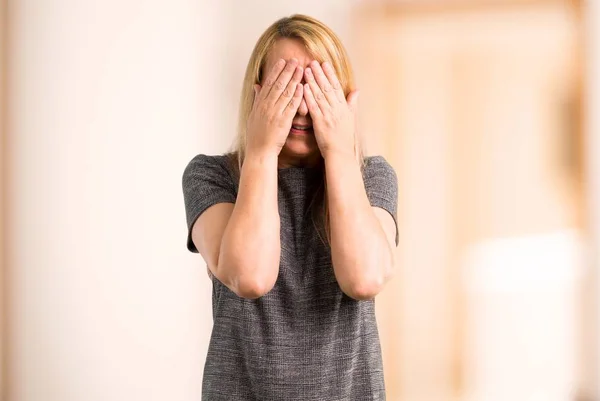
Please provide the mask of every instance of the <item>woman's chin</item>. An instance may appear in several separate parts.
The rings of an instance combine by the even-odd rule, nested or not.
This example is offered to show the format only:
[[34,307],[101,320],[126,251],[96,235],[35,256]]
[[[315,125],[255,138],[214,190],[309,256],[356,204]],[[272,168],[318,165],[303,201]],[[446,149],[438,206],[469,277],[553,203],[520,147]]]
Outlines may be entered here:
[[318,146],[313,136],[306,135],[306,137],[297,135],[290,135],[287,139],[283,149],[282,150],[286,153],[291,155],[304,156],[308,156],[319,152]]

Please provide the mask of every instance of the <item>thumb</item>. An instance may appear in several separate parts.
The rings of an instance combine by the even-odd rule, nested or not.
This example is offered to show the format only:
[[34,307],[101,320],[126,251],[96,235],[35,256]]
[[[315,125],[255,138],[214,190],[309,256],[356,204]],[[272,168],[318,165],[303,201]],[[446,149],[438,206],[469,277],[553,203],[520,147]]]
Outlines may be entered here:
[[351,110],[354,112],[356,111],[358,103],[358,99],[360,92],[359,90],[355,90],[351,92],[350,92],[347,97],[347,102]]

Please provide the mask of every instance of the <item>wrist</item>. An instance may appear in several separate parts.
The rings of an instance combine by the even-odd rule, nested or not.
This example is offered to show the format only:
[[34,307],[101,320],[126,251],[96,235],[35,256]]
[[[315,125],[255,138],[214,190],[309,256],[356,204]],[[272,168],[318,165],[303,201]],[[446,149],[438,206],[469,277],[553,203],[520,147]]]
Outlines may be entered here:
[[252,150],[247,150],[244,160],[243,164],[246,165],[268,167],[277,168],[278,162],[278,155],[277,151],[273,150],[266,149],[258,150],[254,149]]
[[357,158],[353,152],[351,153],[347,151],[329,151],[324,157],[323,155],[324,160],[325,168],[328,173],[333,172],[338,172],[342,171],[348,172],[355,169],[360,172],[360,164]]
[[281,149],[276,146],[270,146],[264,145],[259,147],[257,146],[246,146],[246,152],[245,159],[250,159],[260,161],[270,161],[274,159],[277,160]]
[[353,161],[357,161],[356,155],[353,149],[328,148],[325,151],[321,151],[321,155],[325,160],[332,159],[352,159]]

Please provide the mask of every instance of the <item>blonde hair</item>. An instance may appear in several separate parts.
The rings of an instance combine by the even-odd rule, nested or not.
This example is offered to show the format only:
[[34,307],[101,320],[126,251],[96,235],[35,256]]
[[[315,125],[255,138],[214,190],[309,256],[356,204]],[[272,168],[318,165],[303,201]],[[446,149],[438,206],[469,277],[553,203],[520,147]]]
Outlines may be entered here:
[[[246,129],[247,121],[253,105],[254,97],[254,84],[260,84],[265,73],[265,69],[268,56],[273,46],[278,40],[283,38],[296,39],[301,41],[310,55],[320,63],[328,60],[333,67],[346,96],[355,89],[353,74],[347,53],[340,40],[334,32],[320,21],[306,15],[296,14],[289,17],[285,17],[280,19],[267,28],[258,40],[248,62],[242,87],[239,110],[237,137],[232,147],[232,154],[239,174],[242,167],[246,152]],[[313,204],[320,206],[322,210],[323,226],[328,243],[330,240],[329,215],[327,204],[327,195],[325,171],[323,168],[323,181],[322,190],[318,192],[313,200]],[[355,134],[355,154],[362,170],[364,166],[363,150],[359,136]]]

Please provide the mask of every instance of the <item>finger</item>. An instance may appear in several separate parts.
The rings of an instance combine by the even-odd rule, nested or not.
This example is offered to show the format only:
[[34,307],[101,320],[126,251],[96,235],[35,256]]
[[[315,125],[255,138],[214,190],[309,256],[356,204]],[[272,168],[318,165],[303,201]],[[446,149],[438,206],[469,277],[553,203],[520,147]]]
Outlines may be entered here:
[[330,62],[326,61],[322,65],[323,70],[335,93],[339,101],[344,101],[346,100],[345,96],[344,91],[341,84],[338,79],[334,69]]
[[315,60],[313,60],[310,65],[313,74],[317,83],[324,94],[326,98],[330,104],[340,103],[340,99],[338,99],[337,95],[334,90],[330,82],[327,78],[320,64]]
[[298,109],[298,113],[302,114],[300,115],[304,115],[308,114],[308,107],[306,103],[306,101],[303,96],[303,98]]
[[298,62],[296,59],[291,59],[286,65],[275,82],[272,86],[266,100],[270,103],[269,104],[273,105],[277,102],[288,85],[296,69]]
[[271,89],[277,80],[280,74],[283,70],[286,65],[286,61],[283,59],[279,59],[274,65],[271,69],[268,74],[265,78],[262,87],[263,87],[260,98],[265,99],[268,95]]
[[296,114],[301,102],[303,98],[303,87],[301,83],[297,83],[295,89],[294,94],[291,99],[287,104],[283,112],[283,114],[291,120]]
[[316,100],[313,92],[309,83],[304,85],[304,98],[306,102],[309,112],[313,118],[321,116],[322,112]]
[[358,98],[360,93],[358,90],[354,90],[348,94],[347,101],[349,108],[353,111],[351,112],[356,112],[358,102]]
[[297,66],[287,86],[283,92],[282,92],[280,97],[277,101],[275,107],[282,111],[287,107],[295,93],[297,86],[300,82],[302,78],[303,74],[303,70],[301,67]]
[[[305,71],[305,80],[306,78],[305,91],[307,86],[309,86],[313,98],[321,111],[322,112],[330,108],[329,103],[316,81],[311,68],[307,68]],[[307,106],[308,104],[308,98],[307,100]],[[309,108],[310,111],[310,105]]]

